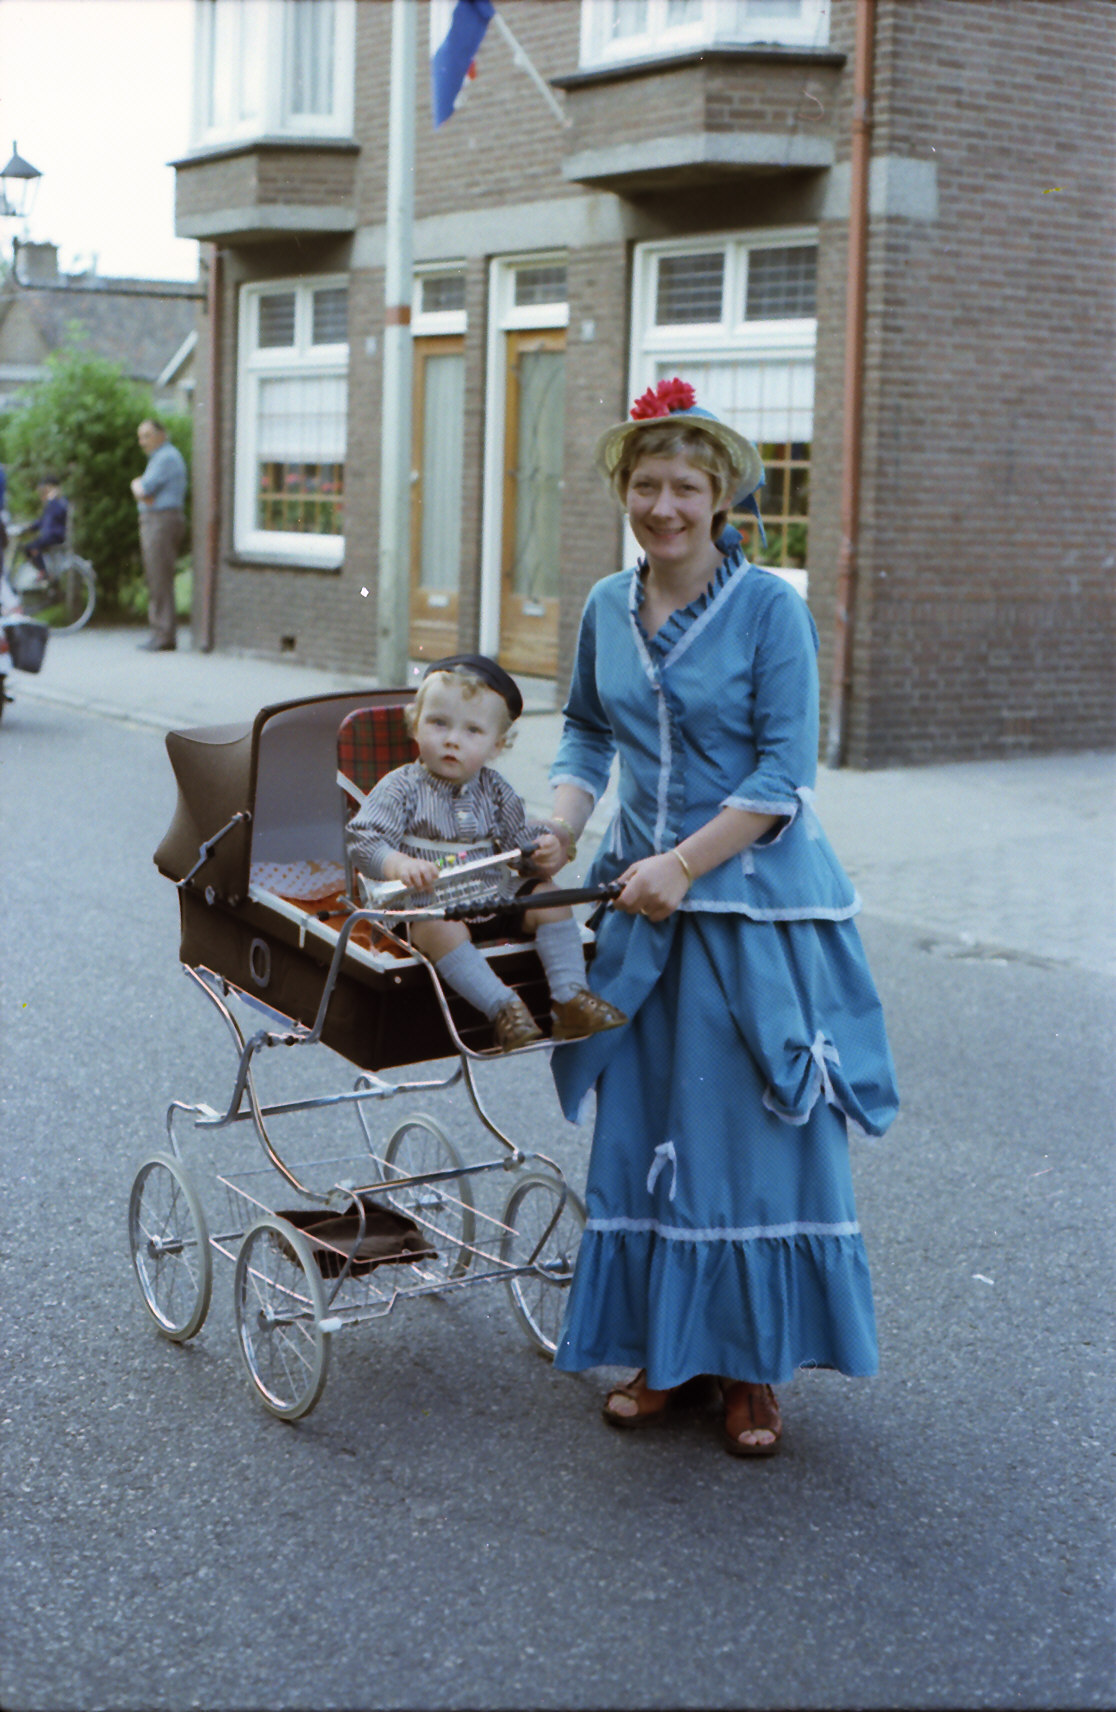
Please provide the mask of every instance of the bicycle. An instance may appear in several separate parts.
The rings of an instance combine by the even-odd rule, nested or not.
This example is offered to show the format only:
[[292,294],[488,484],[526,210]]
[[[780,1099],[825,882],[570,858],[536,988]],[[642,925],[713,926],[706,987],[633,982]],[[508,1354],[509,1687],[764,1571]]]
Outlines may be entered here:
[[[16,540],[6,581],[24,616],[46,624],[54,635],[74,633],[84,627],[92,616],[96,602],[96,576],[92,564],[65,545],[44,549],[41,568],[25,555],[21,558],[19,544]],[[14,539],[18,532],[13,529],[10,533]]]

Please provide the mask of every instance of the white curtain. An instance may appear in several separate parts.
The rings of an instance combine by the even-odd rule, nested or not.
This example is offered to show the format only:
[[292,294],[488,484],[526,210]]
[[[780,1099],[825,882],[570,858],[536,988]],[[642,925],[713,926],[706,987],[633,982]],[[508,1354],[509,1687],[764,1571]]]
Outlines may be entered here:
[[287,109],[291,115],[329,117],[333,111],[335,18],[334,0],[288,0],[287,31]]
[[266,0],[212,0],[209,27],[209,105],[208,120],[210,128],[231,131],[248,122],[262,120],[264,103]]
[[279,461],[289,463],[335,463],[345,461],[347,377],[343,375],[308,375],[260,379],[257,384],[257,458],[259,462]]
[[715,415],[754,442],[790,442],[807,443],[811,442],[814,394],[814,363],[812,358],[740,358],[729,362],[721,361],[705,362],[687,360],[681,369],[677,358],[657,365],[660,378],[682,373],[694,386],[698,400]]
[[422,515],[421,519],[420,586],[440,590],[455,590],[459,587],[461,567],[461,522],[464,443],[465,359],[460,352],[428,355],[423,366]]

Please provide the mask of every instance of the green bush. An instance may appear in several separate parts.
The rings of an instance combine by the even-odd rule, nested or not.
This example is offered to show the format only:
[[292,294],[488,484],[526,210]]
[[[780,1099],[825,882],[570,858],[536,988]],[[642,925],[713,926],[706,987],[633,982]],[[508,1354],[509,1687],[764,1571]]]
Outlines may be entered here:
[[[143,471],[146,460],[136,441],[137,425],[153,411],[150,388],[127,378],[121,366],[92,354],[73,331],[65,346],[47,359],[48,378],[20,392],[17,407],[3,420],[1,448],[9,479],[8,510],[17,520],[34,519],[40,509],[35,484],[46,470],[57,474],[71,507],[72,546],[94,564],[100,608],[145,610],[136,505],[129,482]],[[159,413],[170,438],[191,465],[192,423],[188,415]]]

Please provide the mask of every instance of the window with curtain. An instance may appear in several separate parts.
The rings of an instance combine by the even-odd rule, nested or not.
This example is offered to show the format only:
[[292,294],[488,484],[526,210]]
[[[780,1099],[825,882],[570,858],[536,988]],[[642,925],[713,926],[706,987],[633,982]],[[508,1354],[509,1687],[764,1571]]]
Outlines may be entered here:
[[801,46],[826,46],[829,38],[830,0],[582,0],[581,62],[583,66],[675,53],[718,44]]
[[355,0],[198,0],[195,46],[194,143],[200,144],[268,134],[349,135],[352,129]]
[[236,544],[240,551],[327,565],[340,563],[343,551],[345,462],[347,419],[347,287],[336,282],[308,282],[242,287],[239,390],[239,426],[236,475]]
[[734,518],[746,539],[746,549],[753,560],[789,574],[802,589],[809,556],[809,497],[816,331],[817,240],[814,232],[796,232],[723,235],[712,239],[637,247],[633,288],[632,396],[660,379],[677,375],[694,385],[697,402],[753,440],[763,456],[767,482],[757,495],[767,537],[765,545],[749,513]]

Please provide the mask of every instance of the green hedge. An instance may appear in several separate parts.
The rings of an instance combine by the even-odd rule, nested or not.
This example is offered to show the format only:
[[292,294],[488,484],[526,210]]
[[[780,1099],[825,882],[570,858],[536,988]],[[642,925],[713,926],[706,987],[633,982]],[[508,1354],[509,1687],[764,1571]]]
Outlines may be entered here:
[[[33,519],[41,509],[35,487],[44,472],[57,473],[71,507],[72,546],[95,565],[100,608],[144,610],[136,504],[129,485],[143,471],[146,460],[135,439],[138,424],[154,412],[150,388],[127,378],[121,366],[92,354],[73,332],[65,346],[47,359],[48,377],[18,394],[16,407],[0,422],[0,457],[8,472],[8,512],[18,521]],[[192,450],[192,420],[187,414],[159,411],[159,418],[190,467]]]

